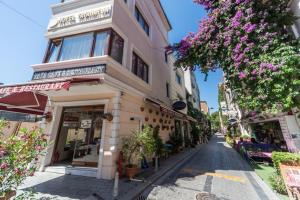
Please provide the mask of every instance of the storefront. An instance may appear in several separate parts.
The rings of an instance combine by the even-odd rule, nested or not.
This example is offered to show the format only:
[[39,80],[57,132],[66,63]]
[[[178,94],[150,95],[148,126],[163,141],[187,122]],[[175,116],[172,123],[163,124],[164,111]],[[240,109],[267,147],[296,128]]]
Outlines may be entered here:
[[255,117],[253,117],[247,120],[247,124],[249,124],[250,132],[253,137],[260,142],[274,144],[285,150],[292,152],[300,152],[300,124],[296,114],[290,113],[282,113],[272,116],[264,116],[260,115]]
[[104,106],[97,106],[73,107],[63,109],[58,135],[55,146],[55,151],[52,160],[53,165],[59,164],[63,164],[75,166],[97,167],[98,165],[101,141],[101,137],[103,132],[103,124]]
[[288,151],[287,145],[283,136],[279,121],[275,120],[277,121],[270,121],[259,123],[251,124],[252,131],[251,137],[255,139],[256,142],[261,143],[269,144],[274,145],[280,149],[281,149],[284,151]]

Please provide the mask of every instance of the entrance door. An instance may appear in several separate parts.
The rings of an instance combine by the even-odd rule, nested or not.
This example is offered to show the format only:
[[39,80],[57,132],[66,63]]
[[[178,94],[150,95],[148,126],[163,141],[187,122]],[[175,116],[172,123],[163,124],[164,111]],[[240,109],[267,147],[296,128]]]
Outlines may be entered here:
[[102,125],[103,123],[102,118],[104,111],[104,106],[97,106],[93,107],[84,107],[64,108],[62,116],[62,121],[59,134],[56,145],[56,150],[54,154],[54,163],[59,164],[65,164],[75,166],[97,167],[99,158],[99,153],[101,141]]

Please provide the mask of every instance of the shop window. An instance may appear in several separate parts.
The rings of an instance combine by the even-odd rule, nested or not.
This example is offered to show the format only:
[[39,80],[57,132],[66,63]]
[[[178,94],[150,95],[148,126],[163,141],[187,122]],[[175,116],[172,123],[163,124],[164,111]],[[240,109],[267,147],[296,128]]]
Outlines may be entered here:
[[138,22],[143,29],[146,33],[149,37],[150,32],[149,30],[149,26],[145,19],[140,11],[136,6],[135,9],[135,16]]
[[61,48],[61,52],[60,54],[59,61],[69,60],[74,59],[86,58],[90,56],[90,51],[92,46],[93,38],[93,34],[91,33],[87,34],[79,35],[75,36],[67,37],[63,40],[63,44]]
[[132,73],[133,73],[137,76],[143,80],[148,83],[149,81],[149,66],[135,53],[133,53],[132,60]]

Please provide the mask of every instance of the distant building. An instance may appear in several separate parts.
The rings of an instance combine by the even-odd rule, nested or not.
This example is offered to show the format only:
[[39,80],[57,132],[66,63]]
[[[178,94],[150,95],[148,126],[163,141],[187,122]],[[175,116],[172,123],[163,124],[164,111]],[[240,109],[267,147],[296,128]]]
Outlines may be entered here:
[[187,93],[187,101],[191,103],[195,109],[201,110],[200,109],[200,93],[198,85],[196,81],[195,73],[189,69],[184,71],[184,78],[185,86]]
[[210,114],[210,111],[208,105],[206,101],[200,101],[200,107],[202,112],[206,114]]

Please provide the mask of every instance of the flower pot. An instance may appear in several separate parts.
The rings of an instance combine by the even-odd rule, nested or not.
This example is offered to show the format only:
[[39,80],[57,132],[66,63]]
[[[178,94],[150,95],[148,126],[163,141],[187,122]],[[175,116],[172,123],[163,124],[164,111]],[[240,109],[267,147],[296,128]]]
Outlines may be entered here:
[[4,197],[2,196],[1,195],[0,200],[9,200],[13,197],[16,196],[16,191],[11,191],[7,193],[6,193]]
[[134,178],[138,173],[139,171],[138,167],[135,165],[131,165],[133,166],[127,166],[126,169],[126,176],[130,179]]

